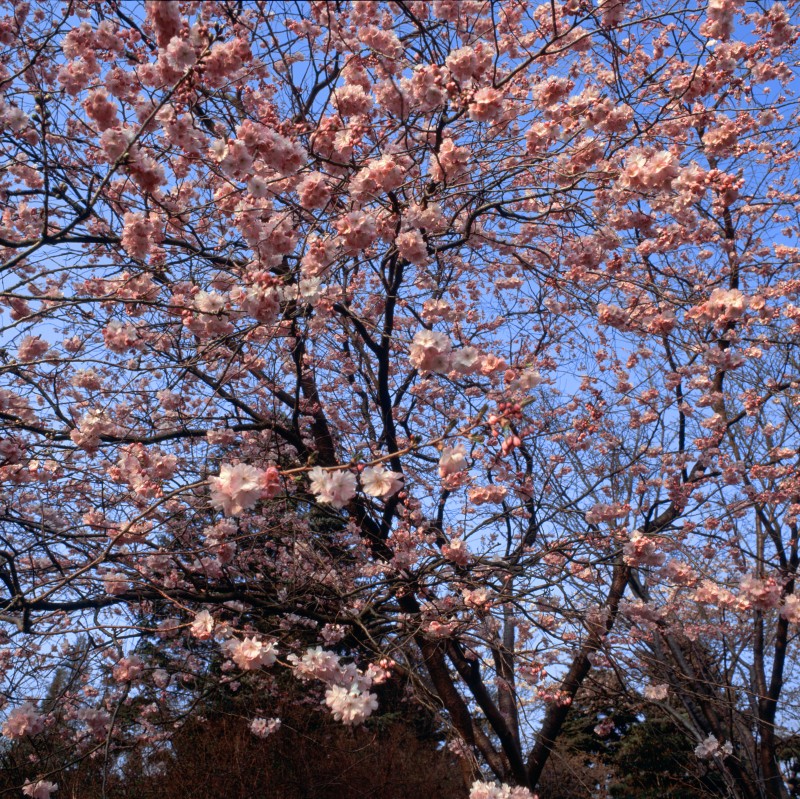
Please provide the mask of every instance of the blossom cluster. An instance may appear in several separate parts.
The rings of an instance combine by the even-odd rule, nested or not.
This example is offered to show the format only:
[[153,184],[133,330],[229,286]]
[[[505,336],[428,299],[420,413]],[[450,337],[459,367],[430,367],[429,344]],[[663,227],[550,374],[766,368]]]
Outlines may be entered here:
[[362,673],[353,663],[343,664],[335,653],[317,647],[306,650],[302,656],[290,655],[289,660],[293,665],[295,675],[301,679],[316,679],[328,684],[324,700],[336,720],[348,725],[360,725],[378,708],[377,694],[369,692],[370,687],[385,680],[389,673],[385,669],[371,665]]
[[17,739],[38,734],[44,729],[46,718],[38,712],[33,703],[27,702],[11,711],[2,727],[2,733],[6,738]]
[[281,720],[278,718],[267,719],[262,717],[256,717],[251,722],[249,726],[250,731],[256,736],[260,738],[265,738],[274,733],[281,727]]
[[480,781],[474,781],[470,790],[469,799],[537,799],[537,795],[532,794],[527,788],[520,786],[511,786],[503,784],[492,783]]
[[[314,467],[308,473],[309,487],[318,501],[332,506],[338,509],[342,508],[355,497],[357,490],[356,476],[348,469],[325,469],[321,467]],[[403,484],[402,473],[386,469],[379,465],[365,467],[361,473],[361,483],[364,493],[370,496],[383,499],[388,499],[399,491]]]
[[240,463],[235,465],[226,464],[222,465],[219,476],[210,479],[212,507],[220,508],[226,515],[237,516],[254,505],[257,501],[274,497],[280,490],[279,473],[277,469],[271,466],[264,470],[245,464]]
[[701,759],[707,759],[718,756],[724,757],[733,754],[733,748],[730,740],[721,745],[714,734],[709,734],[706,738],[695,747],[694,751],[696,756]]
[[264,667],[269,668],[277,661],[277,644],[273,641],[264,642],[255,637],[246,637],[240,641],[232,638],[225,642],[224,648],[235,664],[244,671],[256,670]]
[[31,799],[50,799],[52,793],[58,789],[58,784],[52,782],[47,780],[38,780],[34,782],[27,781],[22,790],[23,794]]
[[409,352],[409,360],[412,365],[423,374],[432,373],[446,373],[453,371],[462,374],[471,374],[485,367],[491,372],[493,365],[492,361],[481,355],[477,348],[469,346],[462,347],[454,350],[450,339],[443,333],[433,330],[423,330],[416,333],[411,344]]

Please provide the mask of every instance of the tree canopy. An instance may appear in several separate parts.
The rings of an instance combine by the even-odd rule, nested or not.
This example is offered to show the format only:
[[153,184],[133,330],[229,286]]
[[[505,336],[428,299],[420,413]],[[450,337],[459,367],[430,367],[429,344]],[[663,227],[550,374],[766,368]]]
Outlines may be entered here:
[[[253,734],[270,732],[269,700],[293,679],[297,699],[356,729],[378,713],[383,690],[401,690],[435,715],[473,781],[471,799],[527,799],[536,790],[585,680],[618,675],[628,706],[669,721],[724,795],[745,799],[785,799],[791,786],[785,753],[797,734],[798,516],[799,255],[798,208],[797,4],[715,0],[697,6],[656,0],[213,1],[1,0],[0,49],[0,629],[6,738],[35,741],[55,723],[44,696],[60,668],[77,675],[58,695],[74,757],[167,738],[192,717],[198,685],[212,678],[222,691],[251,686]],[[56,789],[44,770],[24,791],[45,799]]]

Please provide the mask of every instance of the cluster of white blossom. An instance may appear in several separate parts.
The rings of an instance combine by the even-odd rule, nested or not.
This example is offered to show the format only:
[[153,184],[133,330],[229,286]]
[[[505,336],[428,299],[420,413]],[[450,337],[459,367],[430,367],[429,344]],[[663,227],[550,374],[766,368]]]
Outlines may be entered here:
[[377,695],[368,691],[372,686],[385,680],[388,674],[384,669],[370,665],[363,673],[353,664],[342,664],[335,653],[317,647],[308,649],[302,656],[290,655],[288,659],[293,665],[295,675],[302,680],[316,679],[328,684],[324,700],[336,720],[348,725],[357,725],[362,723],[378,708]]
[[724,757],[733,754],[733,748],[730,740],[721,745],[713,734],[709,734],[708,737],[695,747],[694,751],[697,757],[701,759],[708,759],[718,755]]
[[[315,467],[309,471],[309,487],[319,502],[341,509],[355,496],[357,489],[356,477],[351,471],[342,469],[325,469],[321,467]],[[366,495],[387,499],[399,491],[403,484],[402,473],[385,469],[379,465],[365,467],[361,474],[361,485]]]
[[281,720],[277,718],[266,719],[261,717],[257,717],[252,720],[249,726],[250,732],[260,738],[265,738],[277,731],[281,725]]
[[479,781],[475,781],[471,787],[469,799],[538,799],[527,788],[519,786],[511,786],[503,784],[491,783]]

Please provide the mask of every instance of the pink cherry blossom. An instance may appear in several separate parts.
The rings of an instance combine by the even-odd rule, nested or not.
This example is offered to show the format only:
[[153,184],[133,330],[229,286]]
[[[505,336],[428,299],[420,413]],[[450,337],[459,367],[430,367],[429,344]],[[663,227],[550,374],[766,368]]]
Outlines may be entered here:
[[432,179],[439,181],[446,180],[450,182],[454,182],[466,174],[469,170],[472,155],[468,147],[456,145],[452,138],[445,138],[437,154],[432,157],[430,168]]
[[130,582],[126,579],[124,575],[114,571],[109,571],[103,577],[103,588],[106,593],[111,596],[118,596],[123,595],[130,591],[132,587]]
[[107,91],[102,88],[91,93],[88,98],[84,101],[83,105],[88,116],[96,123],[99,130],[104,131],[110,128],[114,128],[118,123],[118,108],[116,104],[109,100]]
[[45,717],[39,714],[33,703],[28,702],[16,708],[11,711],[2,727],[2,734],[6,737],[12,739],[16,739],[28,736],[36,735],[44,729],[45,721]]
[[195,616],[194,620],[190,626],[191,635],[200,640],[208,640],[211,636],[213,632],[215,624],[214,620],[210,613],[206,610],[202,610]]
[[219,476],[210,479],[212,507],[221,509],[227,516],[237,516],[253,506],[264,495],[263,479],[264,475],[262,471],[250,465],[240,463],[235,465],[223,464],[220,470]]
[[360,725],[378,708],[377,696],[373,693],[361,692],[354,688],[348,688],[338,685],[333,685],[325,692],[325,704],[331,709],[334,719],[348,725]]
[[23,794],[34,799],[50,799],[52,793],[59,789],[57,784],[47,780],[39,780],[35,782],[27,781],[22,790]]
[[110,714],[105,710],[101,708],[82,708],[78,713],[78,719],[85,724],[89,732],[95,740],[103,740],[107,736],[111,719]]
[[256,736],[260,738],[266,738],[277,731],[281,725],[281,720],[278,718],[265,719],[267,718],[257,717],[252,720],[249,726],[251,732]]
[[318,466],[309,471],[310,488],[319,501],[340,509],[344,507],[356,494],[356,478],[351,472],[343,470],[325,471]]
[[724,756],[732,754],[733,750],[732,746],[729,741],[721,745],[717,739],[713,734],[709,734],[704,740],[695,747],[694,751],[697,757],[701,759],[707,759],[716,756]]
[[163,47],[180,31],[181,19],[179,6],[169,3],[162,3],[157,0],[147,0],[145,6],[149,20],[156,30],[158,44]]
[[781,616],[791,623],[794,624],[800,624],[800,596],[795,594],[791,594],[785,597],[784,603],[781,609]]
[[402,487],[402,474],[398,472],[385,469],[381,467],[366,467],[360,477],[362,486],[365,493],[374,497],[389,498],[398,492]]
[[422,372],[443,372],[448,370],[450,363],[450,356],[452,345],[447,336],[440,332],[432,330],[421,330],[415,334],[409,353],[409,360],[413,366]]
[[377,236],[375,218],[364,211],[353,211],[338,220],[336,224],[337,231],[341,237],[345,247],[352,255],[368,248],[375,240]]
[[419,230],[409,230],[399,235],[395,241],[396,245],[401,256],[414,264],[422,264],[426,262],[428,258],[427,246]]
[[503,95],[499,90],[492,87],[483,87],[476,92],[469,106],[469,115],[472,120],[479,122],[486,122],[495,120],[503,113],[504,109]]
[[344,117],[367,114],[373,106],[373,98],[359,85],[349,85],[336,90],[333,101],[340,115]]
[[718,289],[713,291],[703,307],[703,315],[713,322],[724,323],[740,319],[747,307],[747,301],[742,292],[737,289]]
[[17,359],[23,362],[28,362],[36,360],[40,358],[48,351],[49,347],[48,343],[38,336],[27,336],[22,339],[17,351]]
[[462,567],[468,565],[470,558],[470,554],[465,541],[459,538],[452,538],[449,542],[442,547],[442,554],[450,561]]
[[189,42],[175,35],[170,41],[166,49],[165,54],[166,60],[173,69],[181,73],[193,66],[196,62],[197,58],[196,52]]
[[439,461],[439,474],[441,478],[460,472],[467,468],[466,451],[464,444],[459,444],[454,447],[447,447],[443,448]]
[[635,531],[628,542],[624,547],[625,560],[629,565],[641,567],[643,566],[656,567],[660,566],[664,563],[665,555],[658,551],[658,546],[656,542],[645,536],[639,531]]
[[298,186],[297,191],[301,206],[307,210],[312,210],[322,208],[326,205],[331,196],[332,192],[330,187],[324,175],[320,173],[311,173],[306,175]]
[[668,151],[658,151],[654,153],[639,151],[630,155],[626,162],[621,181],[623,185],[631,189],[650,190],[667,189],[680,172],[678,162],[674,155]]
[[456,371],[467,375],[475,373],[481,367],[482,361],[480,352],[474,347],[466,346],[453,351],[451,355],[449,366]]
[[536,799],[534,795],[526,788],[519,786],[515,787],[487,782],[477,781],[472,783],[469,796],[469,799]]
[[484,46],[482,42],[476,47],[466,46],[451,51],[445,61],[446,65],[458,82],[466,82],[472,79],[479,79],[490,65],[494,54],[490,48]]
[[103,340],[107,348],[114,353],[121,354],[125,353],[135,348],[141,340],[137,327],[132,323],[126,323],[115,319],[110,321],[103,331]]
[[668,685],[661,683],[663,684],[650,685],[646,686],[643,691],[645,698],[651,701],[665,701],[667,698],[669,693],[669,689]]
[[231,656],[234,662],[245,671],[273,666],[277,658],[277,649],[274,642],[265,643],[255,638],[245,638],[231,649]]
[[143,661],[136,655],[131,656],[120,659],[114,667],[113,672],[114,679],[118,682],[130,682],[137,679],[141,674],[144,667]]
[[291,663],[297,676],[302,679],[317,679],[326,682],[336,682],[340,673],[340,663],[339,658],[335,653],[324,650],[320,647],[306,649],[301,658],[293,654],[288,658]]
[[757,609],[762,610],[770,610],[779,606],[781,598],[781,588],[779,583],[771,577],[761,579],[752,574],[746,574],[740,581],[740,589],[747,602]]

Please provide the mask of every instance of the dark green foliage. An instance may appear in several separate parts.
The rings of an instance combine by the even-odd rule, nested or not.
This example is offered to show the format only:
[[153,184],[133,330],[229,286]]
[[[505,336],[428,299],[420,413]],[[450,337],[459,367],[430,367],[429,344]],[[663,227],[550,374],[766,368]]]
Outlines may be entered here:
[[[642,705],[629,697],[611,677],[589,684],[576,698],[544,774],[540,787],[540,799],[709,799],[728,795],[718,772],[694,754],[692,741],[677,720],[653,704]],[[613,728],[601,735],[594,730],[603,719],[613,720]]]

